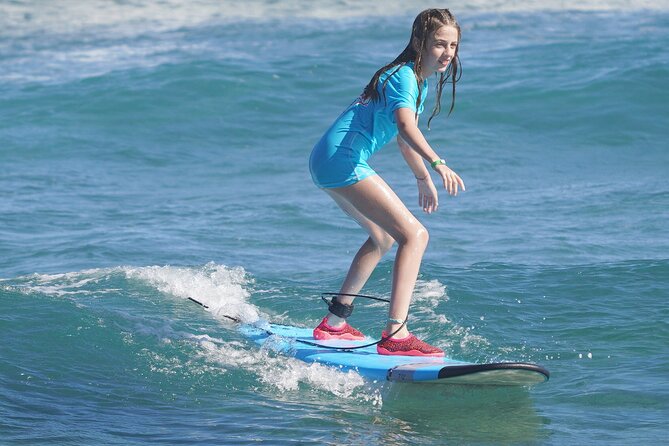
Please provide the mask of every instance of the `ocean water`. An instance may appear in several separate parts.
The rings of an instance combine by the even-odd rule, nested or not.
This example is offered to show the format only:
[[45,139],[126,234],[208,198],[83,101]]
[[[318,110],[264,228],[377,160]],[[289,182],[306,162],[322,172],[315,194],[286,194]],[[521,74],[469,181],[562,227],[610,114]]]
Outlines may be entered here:
[[[310,149],[338,113],[356,97],[376,69],[404,49],[413,18],[428,2],[372,2],[113,0],[70,1],[0,0],[0,445],[297,444],[396,445],[491,444],[660,444],[669,437],[669,135],[669,4],[665,1],[574,1],[552,2],[473,0],[448,5],[461,21],[463,74],[453,115],[441,114],[424,134],[466,182],[467,191],[452,199],[442,193],[440,211],[430,216],[419,213],[415,184],[394,143],[376,154],[372,164],[427,226],[431,237],[412,302],[410,329],[456,358],[471,361],[532,361],[550,369],[551,381],[529,389],[375,383],[356,375],[284,357],[249,343],[223,315],[314,327],[325,312],[319,293],[337,290],[352,257],[366,236],[310,180],[307,164]],[[360,302],[351,321],[369,336],[378,336],[385,314],[384,306]],[[379,266],[363,293],[388,297],[390,288],[391,254]],[[192,296],[209,304],[209,312],[186,300]]]

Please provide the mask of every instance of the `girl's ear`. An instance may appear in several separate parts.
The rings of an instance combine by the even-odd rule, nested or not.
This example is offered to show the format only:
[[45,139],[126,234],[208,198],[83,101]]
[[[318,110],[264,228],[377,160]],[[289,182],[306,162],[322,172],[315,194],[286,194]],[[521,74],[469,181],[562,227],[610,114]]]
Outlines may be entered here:
[[414,36],[411,41],[412,47],[414,51],[418,53],[421,49],[420,46],[420,42],[418,38]]

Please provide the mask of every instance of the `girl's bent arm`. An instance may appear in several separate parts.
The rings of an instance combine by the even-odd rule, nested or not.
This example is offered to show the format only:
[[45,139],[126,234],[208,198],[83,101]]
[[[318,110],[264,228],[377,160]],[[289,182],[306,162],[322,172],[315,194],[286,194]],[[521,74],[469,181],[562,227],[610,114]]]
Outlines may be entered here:
[[[429,144],[418,127],[415,118],[415,112],[409,108],[402,107],[398,109],[394,112],[399,134],[404,141],[417,153],[423,158],[431,163],[441,158],[439,157]],[[444,186],[451,195],[457,195],[459,186],[465,191],[465,185],[461,178],[445,164],[440,164],[434,167],[443,180]],[[411,165],[413,171],[416,172]]]

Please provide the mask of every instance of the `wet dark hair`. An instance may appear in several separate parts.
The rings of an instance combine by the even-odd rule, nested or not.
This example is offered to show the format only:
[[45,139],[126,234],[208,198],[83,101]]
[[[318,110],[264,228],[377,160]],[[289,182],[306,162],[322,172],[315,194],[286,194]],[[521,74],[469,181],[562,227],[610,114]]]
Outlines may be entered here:
[[[459,43],[461,35],[461,29],[454,15],[447,9],[428,9],[421,12],[414,20],[410,39],[405,49],[391,62],[378,70],[364,89],[361,99],[376,101],[380,100],[378,89],[379,79],[382,74],[394,67],[398,67],[383,81],[382,90],[385,98],[385,87],[390,78],[394,74],[404,65],[409,62],[414,62],[414,70],[418,85],[418,96],[416,106],[417,111],[420,104],[423,83],[425,79],[421,70],[421,62],[423,53],[427,46],[428,38],[443,26],[452,26],[457,29]],[[459,80],[462,72],[461,64],[458,56],[459,44],[454,56],[445,72],[440,73],[436,89],[436,103],[428,122],[428,129],[432,119],[441,112],[441,98],[444,84],[452,82],[452,99],[449,114],[453,111],[455,103],[456,84]]]

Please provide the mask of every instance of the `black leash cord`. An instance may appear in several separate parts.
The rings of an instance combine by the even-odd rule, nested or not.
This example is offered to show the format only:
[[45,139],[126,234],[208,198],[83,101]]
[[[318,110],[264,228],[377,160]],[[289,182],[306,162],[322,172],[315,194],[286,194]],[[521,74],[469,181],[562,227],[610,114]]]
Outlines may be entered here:
[[[399,328],[389,335],[384,337],[382,336],[379,340],[372,343],[357,346],[341,347],[326,345],[304,340],[296,339],[296,341],[304,344],[321,348],[346,351],[367,348],[378,344],[392,337],[400,331],[405,326],[408,321],[408,314],[407,317],[402,323]],[[357,294],[324,292],[326,293],[321,293],[321,298],[327,303],[325,296],[345,296],[365,298],[367,299],[385,302],[390,302],[390,300],[388,299],[371,296]]]
[[359,297],[374,300],[381,301],[389,303],[390,299],[383,298],[371,296],[356,294],[343,293],[323,292],[325,293],[321,293],[322,300],[323,298],[324,300],[324,296],[340,296]]
[[[376,345],[392,337],[400,331],[405,326],[408,321],[408,315],[398,329],[389,335],[384,337],[372,343],[356,346],[340,347],[321,344],[296,338],[293,338],[296,342],[311,346],[327,349],[345,351],[361,349]],[[345,296],[366,298],[379,301],[390,302],[390,299],[355,294],[339,293],[321,293],[321,297],[324,301],[326,296]],[[240,319],[235,317],[223,314],[222,316],[237,323],[243,323]],[[188,299],[206,309],[208,309],[208,306],[189,296]],[[262,329],[269,335],[274,335],[275,333]]]
[[[222,316],[228,319],[237,323],[242,323],[241,319],[231,316],[223,314]],[[188,297],[188,301],[189,300],[197,304],[206,309],[210,308],[206,305],[202,303],[191,297]]]

